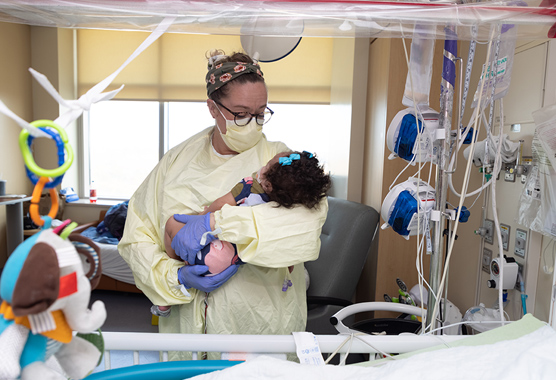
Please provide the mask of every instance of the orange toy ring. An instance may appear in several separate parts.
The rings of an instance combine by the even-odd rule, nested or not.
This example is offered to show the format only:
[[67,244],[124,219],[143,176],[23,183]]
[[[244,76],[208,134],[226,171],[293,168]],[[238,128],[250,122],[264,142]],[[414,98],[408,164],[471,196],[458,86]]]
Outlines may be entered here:
[[[33,191],[32,195],[31,204],[29,210],[30,215],[32,219],[35,224],[42,227],[45,222],[41,217],[39,213],[39,204],[40,200],[45,184],[51,180],[47,177],[40,177]],[[54,219],[58,211],[59,206],[58,199],[58,194],[55,188],[51,188],[49,191],[52,203],[50,211],[47,215],[51,218]]]

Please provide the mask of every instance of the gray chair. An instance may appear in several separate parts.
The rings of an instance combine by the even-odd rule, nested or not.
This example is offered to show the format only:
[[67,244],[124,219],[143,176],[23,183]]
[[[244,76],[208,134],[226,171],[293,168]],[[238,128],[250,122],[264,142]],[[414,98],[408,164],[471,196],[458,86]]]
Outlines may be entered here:
[[315,261],[304,263],[309,275],[310,285],[307,291],[308,318],[306,331],[312,332],[316,334],[338,334],[330,322],[330,317],[342,308],[351,304],[354,296],[359,279],[366,261],[371,260],[371,265],[376,268],[378,237],[379,213],[372,207],[362,204],[332,197],[328,197],[329,207],[328,216],[321,233],[321,246],[319,258]]

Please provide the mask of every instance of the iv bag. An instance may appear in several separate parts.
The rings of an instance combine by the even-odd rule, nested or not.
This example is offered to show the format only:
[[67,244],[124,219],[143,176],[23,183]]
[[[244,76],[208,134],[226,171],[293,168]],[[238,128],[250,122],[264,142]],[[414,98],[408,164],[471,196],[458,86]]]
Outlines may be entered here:
[[556,238],[556,172],[553,165],[556,141],[549,140],[549,136],[556,136],[556,104],[533,112],[536,128],[532,144],[533,160],[534,164],[529,174],[520,198],[518,213],[516,221],[527,228],[552,238]]
[[[430,91],[435,40],[430,38],[431,32],[434,36],[434,26],[419,25],[415,25],[414,32],[414,37],[411,44],[410,59],[409,68],[406,80],[404,95],[402,100],[402,104],[408,107],[413,107],[414,105],[429,106],[429,95]],[[429,36],[428,40],[425,36]]]
[[[502,98],[507,94],[510,85],[517,34],[517,27],[511,23],[502,25],[498,54],[496,60],[496,51],[498,42],[493,42],[490,49],[489,62],[487,68],[483,63],[481,80],[479,80],[472,104],[472,109],[477,106],[479,95],[479,91],[481,87],[481,82],[487,78],[483,88],[481,100],[483,106],[493,101]],[[494,95],[491,93],[495,84],[495,91]]]

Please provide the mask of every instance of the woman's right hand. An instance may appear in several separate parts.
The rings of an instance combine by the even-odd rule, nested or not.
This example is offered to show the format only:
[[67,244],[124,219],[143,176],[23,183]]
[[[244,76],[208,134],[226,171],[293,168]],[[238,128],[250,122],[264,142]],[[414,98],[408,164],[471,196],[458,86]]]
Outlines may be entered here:
[[187,265],[178,269],[178,281],[187,288],[194,288],[208,293],[217,289],[230,279],[239,269],[239,265],[231,265],[223,271],[213,276],[203,276],[208,271],[208,267],[204,265],[193,265],[191,266]]
[[190,263],[194,263],[197,252],[212,241],[216,239],[216,237],[210,234],[206,235],[206,241],[201,245],[201,240],[204,234],[211,231],[210,218],[211,213],[203,215],[197,215],[175,214],[174,219],[179,222],[185,224],[172,239],[171,246],[180,258]]

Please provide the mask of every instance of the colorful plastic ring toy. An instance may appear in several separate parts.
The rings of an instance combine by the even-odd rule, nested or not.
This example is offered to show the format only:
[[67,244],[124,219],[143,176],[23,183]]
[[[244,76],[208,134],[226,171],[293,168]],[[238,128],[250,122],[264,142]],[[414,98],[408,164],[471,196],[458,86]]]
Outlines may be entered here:
[[[64,147],[64,143],[61,137],[56,131],[46,127],[37,127],[52,137],[56,144],[58,151],[58,164],[59,166],[63,165],[65,157]],[[52,188],[58,186],[61,182],[64,176],[62,175],[45,184],[44,188]],[[26,172],[28,177],[32,183],[36,185],[40,177],[35,174],[25,165]],[[30,148],[35,137],[30,135],[27,140],[27,144]]]
[[[42,227],[45,222],[41,217],[39,213],[39,204],[43,189],[45,185],[49,179],[48,177],[40,177],[40,178],[33,191],[32,196],[31,203],[29,208],[29,212],[32,219],[35,224]],[[51,208],[48,214],[50,218],[54,219],[58,211],[59,204],[58,201],[58,196],[57,192],[54,188],[49,189],[51,200]]]
[[53,169],[44,169],[38,166],[35,162],[27,141],[30,135],[27,130],[22,130],[19,139],[19,145],[22,152],[25,164],[28,169],[39,177],[45,177],[56,178],[62,176],[69,168],[73,162],[74,158],[74,153],[68,141],[67,135],[64,129],[52,121],[48,120],[35,120],[29,124],[35,127],[50,127],[56,130],[60,136],[64,144],[65,151],[67,154],[67,158],[65,162],[57,168]]

